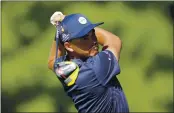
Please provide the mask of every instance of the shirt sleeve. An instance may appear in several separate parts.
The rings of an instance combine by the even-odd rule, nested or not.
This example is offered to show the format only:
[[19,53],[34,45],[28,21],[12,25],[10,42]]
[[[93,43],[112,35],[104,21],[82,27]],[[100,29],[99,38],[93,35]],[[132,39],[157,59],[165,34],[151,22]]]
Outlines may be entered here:
[[97,78],[101,84],[105,86],[106,85],[110,82],[111,79],[120,73],[120,67],[114,55],[111,51],[107,50],[106,50],[99,52],[94,58],[94,63],[93,67],[94,65],[93,69],[95,73]]

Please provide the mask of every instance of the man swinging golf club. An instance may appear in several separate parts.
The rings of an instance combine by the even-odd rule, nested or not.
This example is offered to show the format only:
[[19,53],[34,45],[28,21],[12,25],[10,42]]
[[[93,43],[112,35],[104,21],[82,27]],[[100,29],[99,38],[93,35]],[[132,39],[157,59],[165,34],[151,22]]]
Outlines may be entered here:
[[[55,38],[52,45],[48,62],[48,67],[55,73],[62,84],[66,93],[73,101],[75,106],[79,113],[108,113],[125,112],[129,112],[129,107],[125,95],[116,75],[118,75],[120,72],[119,60],[121,48],[121,40],[115,35],[101,28],[96,27],[104,23],[103,22],[95,24],[91,23],[88,18],[83,15],[78,13],[76,14],[64,15],[60,12],[56,12],[51,16],[50,20],[53,25],[56,26],[57,31],[56,32]],[[101,52],[99,52],[99,43],[103,47]]]

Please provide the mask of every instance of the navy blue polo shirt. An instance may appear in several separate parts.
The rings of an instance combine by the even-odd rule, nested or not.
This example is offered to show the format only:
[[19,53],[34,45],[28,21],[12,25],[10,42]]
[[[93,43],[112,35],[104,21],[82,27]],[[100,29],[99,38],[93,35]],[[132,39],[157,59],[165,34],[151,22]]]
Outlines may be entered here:
[[[71,97],[75,105],[75,106],[79,113],[94,112],[96,113],[101,112],[106,113],[125,112],[129,112],[128,104],[125,96],[121,86],[116,76],[120,73],[120,68],[118,63],[115,57],[112,52],[108,50],[104,50],[104,51],[99,52],[96,56],[90,57],[85,61],[79,60],[81,59],[77,59],[71,60],[78,64],[78,65],[80,69],[78,77],[74,85],[70,87],[64,86],[64,89],[68,96]],[[56,60],[56,62],[64,61],[66,56],[62,56],[62,57]]]

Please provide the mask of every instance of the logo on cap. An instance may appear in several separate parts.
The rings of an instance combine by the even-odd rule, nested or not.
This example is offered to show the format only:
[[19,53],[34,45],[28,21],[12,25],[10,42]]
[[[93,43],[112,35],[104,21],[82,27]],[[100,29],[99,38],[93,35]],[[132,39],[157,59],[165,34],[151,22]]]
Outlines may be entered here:
[[79,17],[78,21],[82,24],[86,24],[87,22],[87,20],[83,17]]
[[63,33],[62,36],[62,41],[67,41],[70,37],[70,35],[68,34]]

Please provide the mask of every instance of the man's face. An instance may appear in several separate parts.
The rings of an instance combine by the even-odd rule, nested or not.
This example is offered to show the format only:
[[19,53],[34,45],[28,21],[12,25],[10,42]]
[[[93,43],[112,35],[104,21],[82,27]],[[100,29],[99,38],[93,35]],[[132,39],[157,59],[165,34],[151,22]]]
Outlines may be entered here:
[[72,40],[70,43],[71,43],[71,48],[75,51],[73,52],[80,56],[83,57],[95,56],[98,52],[99,47],[98,44],[97,39],[95,34],[95,30],[93,30],[95,29],[91,30],[88,34],[81,38]]

